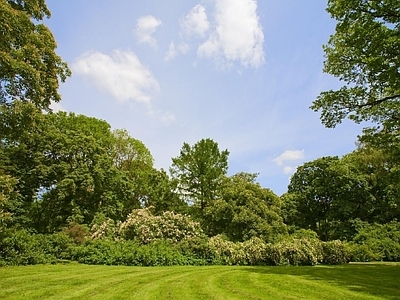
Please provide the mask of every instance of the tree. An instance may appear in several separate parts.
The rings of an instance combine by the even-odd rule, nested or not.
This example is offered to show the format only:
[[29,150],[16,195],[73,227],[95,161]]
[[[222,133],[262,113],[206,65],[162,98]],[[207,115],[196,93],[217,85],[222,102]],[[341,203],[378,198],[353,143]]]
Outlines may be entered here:
[[[356,165],[352,164],[350,160],[342,160],[337,157],[323,157],[300,166],[292,177],[288,189],[288,193],[281,199],[285,201],[284,208],[287,221],[292,221],[287,225],[296,225],[302,228],[314,230],[319,235],[322,240],[328,240],[334,238],[344,238],[349,236],[354,233],[348,223],[357,218],[364,218],[372,208],[373,200],[367,175],[359,171]],[[297,207],[297,213],[293,208]]]
[[17,183],[17,180],[8,175],[0,174],[0,234],[2,229],[11,219],[12,214],[8,211],[12,206],[17,198],[19,197],[19,192],[15,191],[15,187]]
[[228,167],[228,158],[229,150],[220,151],[217,143],[210,139],[202,139],[193,146],[191,146],[187,143],[184,143],[180,152],[180,156],[172,159],[172,164],[170,171],[173,178],[178,180],[178,189],[181,195],[189,202],[195,205],[202,213],[206,206],[217,197],[223,177],[226,175]]
[[35,104],[38,108],[45,109],[49,109],[51,101],[59,102],[62,99],[58,93],[59,81],[64,82],[70,73],[66,63],[55,53],[56,43],[52,34],[48,28],[40,22],[45,16],[50,18],[50,12],[47,7],[44,0],[0,0],[0,18],[1,22],[0,37],[0,103],[8,103],[18,99],[25,101],[30,101]]
[[361,0],[329,0],[327,10],[333,18],[337,20],[336,31],[329,39],[328,44],[324,46],[325,58],[324,71],[338,78],[345,83],[343,87],[336,91],[332,90],[322,92],[310,108],[316,111],[321,110],[321,119],[323,124],[328,127],[334,127],[346,117],[356,122],[371,121],[382,124],[385,129],[390,131],[399,129],[400,111],[400,8],[398,1],[388,0],[375,0],[371,1]]
[[280,215],[280,199],[270,190],[262,187],[255,181],[257,174],[239,173],[235,175],[227,178],[223,182],[219,198],[206,207],[204,214],[206,229],[209,235],[225,234],[231,241],[244,241],[256,237],[260,238],[267,242],[272,242],[277,239],[280,235],[286,233],[286,228]]

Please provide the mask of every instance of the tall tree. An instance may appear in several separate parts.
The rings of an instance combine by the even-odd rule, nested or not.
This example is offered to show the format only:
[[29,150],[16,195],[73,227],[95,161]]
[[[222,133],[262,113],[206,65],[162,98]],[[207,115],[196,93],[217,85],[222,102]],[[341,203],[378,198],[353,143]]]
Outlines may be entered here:
[[170,171],[172,177],[178,180],[178,189],[181,195],[190,203],[194,204],[202,213],[209,202],[216,199],[222,180],[226,174],[228,169],[228,162],[229,150],[220,151],[217,143],[210,139],[202,139],[191,147],[188,143],[184,143],[180,152],[180,156],[172,159],[172,164]]
[[338,78],[345,84],[338,90],[323,91],[310,107],[316,111],[320,110],[322,123],[328,127],[334,127],[347,117],[356,122],[371,121],[382,124],[385,130],[398,130],[400,125],[400,2],[391,0],[329,0],[327,10],[333,18],[338,21],[335,32],[324,47],[326,60],[324,66],[324,71]]
[[0,0],[0,18],[1,22],[0,37],[0,103],[8,103],[18,99],[31,102],[41,109],[48,109],[51,101],[59,102],[61,98],[58,92],[59,83],[65,81],[66,77],[70,75],[70,71],[67,66],[55,52],[56,46],[55,40],[50,30],[41,22],[44,17],[50,17],[50,12],[47,7],[44,0]]

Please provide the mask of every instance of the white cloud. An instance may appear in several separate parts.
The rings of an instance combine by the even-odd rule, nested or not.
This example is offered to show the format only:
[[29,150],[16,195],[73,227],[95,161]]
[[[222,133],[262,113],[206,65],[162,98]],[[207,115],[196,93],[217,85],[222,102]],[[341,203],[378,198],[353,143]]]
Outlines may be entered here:
[[158,26],[162,25],[162,22],[154,17],[150,15],[146,16],[143,16],[138,19],[136,28],[134,31],[134,33],[139,43],[146,43],[150,45],[151,47],[155,47],[157,43],[157,42],[152,36],[152,35],[156,30]]
[[265,55],[263,48],[264,36],[257,12],[257,0],[214,0],[215,4],[215,27],[206,41],[200,45],[197,52],[199,57],[215,58],[221,64],[230,64],[236,61],[240,62],[243,66],[248,67],[248,66],[256,68],[262,65],[265,61]]
[[181,29],[184,34],[188,36],[196,35],[202,37],[204,37],[206,33],[210,28],[210,24],[208,20],[205,8],[201,5],[197,5],[191,9],[189,13],[186,16],[181,22]]
[[289,161],[293,161],[300,160],[304,158],[304,150],[287,150],[273,160],[278,166],[280,166],[284,165],[285,162]]
[[179,54],[184,54],[188,52],[189,50],[189,45],[185,43],[181,43],[177,46],[175,46],[175,44],[172,40],[170,43],[168,52],[165,57],[165,60],[168,61],[174,58]]
[[150,102],[153,94],[159,91],[159,86],[158,82],[153,76],[150,70],[145,66],[143,66],[136,54],[129,51],[114,50],[112,57],[99,52],[88,52],[79,57],[76,62],[72,65],[72,70],[77,73],[82,75],[89,79],[98,89],[108,93],[118,100],[122,101],[133,100],[148,103]]

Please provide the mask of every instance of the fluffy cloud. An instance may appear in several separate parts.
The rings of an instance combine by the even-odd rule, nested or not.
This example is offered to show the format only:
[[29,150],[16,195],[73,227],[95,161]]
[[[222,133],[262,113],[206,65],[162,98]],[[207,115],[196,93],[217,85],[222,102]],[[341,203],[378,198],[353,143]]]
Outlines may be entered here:
[[288,150],[286,151],[285,151],[274,159],[273,160],[274,163],[283,168],[282,172],[286,175],[290,175],[294,173],[296,171],[297,167],[289,163],[290,162],[301,160],[304,158],[304,150]]
[[240,62],[243,66],[248,67],[248,66],[256,68],[262,65],[265,61],[265,55],[263,49],[264,36],[257,12],[257,0],[215,0],[215,12],[214,27],[208,39],[199,47],[197,52],[199,57],[215,58],[220,64],[230,64],[236,61]]
[[280,166],[284,165],[285,162],[292,161],[300,160],[304,158],[304,150],[287,150],[273,160],[278,166]]
[[151,35],[156,31],[157,27],[161,25],[162,23],[161,21],[150,15],[146,16],[143,16],[138,19],[136,28],[134,31],[134,33],[139,43],[146,43],[153,47],[155,47],[157,43],[155,39]]
[[196,35],[202,37],[204,37],[210,26],[207,16],[205,8],[201,5],[196,5],[187,15],[181,22],[181,29],[184,34],[188,36]]
[[179,54],[183,54],[187,53],[189,49],[189,45],[185,43],[181,43],[177,46],[175,46],[175,44],[172,40],[170,43],[168,52],[165,57],[165,60],[168,61],[176,57],[178,53]]
[[76,73],[84,76],[100,90],[108,93],[118,100],[123,101],[132,100],[149,103],[154,93],[158,92],[159,88],[158,82],[153,76],[150,70],[146,67],[142,65],[138,57],[132,52],[115,50],[111,56],[98,52],[88,52],[79,57],[76,62],[72,65],[72,70]]

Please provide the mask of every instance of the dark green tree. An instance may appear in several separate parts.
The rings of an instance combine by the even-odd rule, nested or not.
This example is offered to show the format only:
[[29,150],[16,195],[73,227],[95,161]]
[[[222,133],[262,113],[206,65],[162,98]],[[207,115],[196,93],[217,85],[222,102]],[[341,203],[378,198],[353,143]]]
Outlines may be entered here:
[[192,204],[202,212],[211,202],[217,198],[220,188],[222,180],[226,174],[228,169],[228,162],[229,150],[220,151],[217,143],[210,139],[202,139],[191,147],[188,143],[184,143],[178,157],[172,159],[172,164],[170,171],[172,178],[178,180],[178,192],[188,203]]
[[357,218],[364,218],[372,208],[374,199],[372,194],[367,175],[359,171],[356,165],[352,164],[350,160],[345,161],[335,157],[323,157],[300,166],[292,177],[288,188],[288,192],[282,199],[284,202],[283,206],[288,224],[315,231],[322,240],[328,240],[336,238],[345,238],[354,234],[354,228],[351,228],[351,221]]

